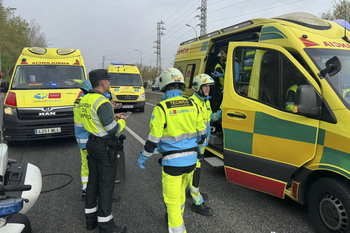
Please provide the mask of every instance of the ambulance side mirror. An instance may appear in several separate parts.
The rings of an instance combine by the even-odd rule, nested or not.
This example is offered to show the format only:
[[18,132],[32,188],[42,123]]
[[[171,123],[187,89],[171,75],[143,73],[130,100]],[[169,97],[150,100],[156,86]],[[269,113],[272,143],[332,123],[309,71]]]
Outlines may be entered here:
[[9,86],[9,82],[5,81],[2,81],[1,83],[0,90],[1,88],[1,92],[6,93],[8,92]]
[[293,112],[302,115],[314,117],[319,117],[321,114],[321,105],[322,103],[321,98],[316,92],[312,86],[308,85],[300,85],[297,90],[294,103],[294,107]]
[[338,73],[341,69],[341,63],[338,57],[336,56],[334,56],[326,62],[326,68],[321,71],[320,72],[321,78],[324,78],[328,73],[330,77],[333,76]]

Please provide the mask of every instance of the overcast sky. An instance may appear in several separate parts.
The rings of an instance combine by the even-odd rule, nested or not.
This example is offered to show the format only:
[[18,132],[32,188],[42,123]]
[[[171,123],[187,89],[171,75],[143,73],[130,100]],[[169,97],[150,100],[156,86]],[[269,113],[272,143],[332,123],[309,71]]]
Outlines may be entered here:
[[[134,63],[140,63],[142,53],[142,64],[156,66],[155,44],[157,33],[157,22],[164,21],[165,34],[161,39],[161,59],[163,69],[172,66],[178,46],[181,42],[195,37],[195,30],[185,24],[194,25],[199,36],[200,30],[197,26],[200,22],[197,16],[201,12],[196,8],[200,7],[201,0],[128,0],[124,1],[116,0],[60,0],[56,1],[38,0],[25,1],[21,0],[3,0],[4,7],[16,8],[14,15],[19,16],[29,22],[32,18],[41,26],[41,30],[46,36],[50,47],[59,48],[71,48],[80,49],[86,64],[87,72],[96,68],[102,68],[104,55],[105,57],[104,68],[111,62]],[[254,18],[270,18],[293,12],[307,12],[318,16],[332,8],[332,0],[207,0],[207,33]]]

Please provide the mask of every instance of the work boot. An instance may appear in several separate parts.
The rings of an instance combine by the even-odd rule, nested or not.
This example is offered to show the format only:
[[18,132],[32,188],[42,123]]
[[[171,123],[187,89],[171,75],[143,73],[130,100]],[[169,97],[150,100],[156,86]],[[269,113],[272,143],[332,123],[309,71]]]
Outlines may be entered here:
[[193,203],[191,207],[191,210],[194,212],[196,212],[204,216],[212,216],[213,212],[211,208],[205,205],[204,202],[200,205],[196,205]]
[[86,225],[86,229],[87,231],[91,231],[95,229],[98,225],[98,222],[93,223],[95,224],[90,225]]
[[126,226],[124,225],[114,225],[114,226],[111,230],[105,231],[101,231],[101,230],[100,228],[99,233],[125,233],[126,231]]
[[82,191],[81,201],[84,202],[85,202],[86,192],[86,191],[84,188]]

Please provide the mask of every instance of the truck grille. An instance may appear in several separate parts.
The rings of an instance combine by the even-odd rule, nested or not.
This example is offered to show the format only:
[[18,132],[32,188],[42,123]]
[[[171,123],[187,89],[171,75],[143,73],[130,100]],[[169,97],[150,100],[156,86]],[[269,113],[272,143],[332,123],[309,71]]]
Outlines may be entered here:
[[43,108],[19,108],[18,111],[18,118],[21,120],[35,120],[59,118],[73,118],[73,107],[45,107]]
[[136,100],[138,99],[138,95],[118,95],[116,96],[118,100]]

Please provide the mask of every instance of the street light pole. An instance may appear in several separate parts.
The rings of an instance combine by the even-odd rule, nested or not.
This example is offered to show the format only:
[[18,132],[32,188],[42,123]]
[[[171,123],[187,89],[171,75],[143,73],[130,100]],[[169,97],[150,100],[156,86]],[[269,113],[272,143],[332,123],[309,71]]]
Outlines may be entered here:
[[141,59],[141,66],[142,64],[142,54],[140,50],[136,49],[134,50],[137,51],[140,53]]
[[197,39],[197,32],[195,28],[195,27],[192,26],[188,24],[185,25],[192,28],[193,28],[195,32],[196,36]]

